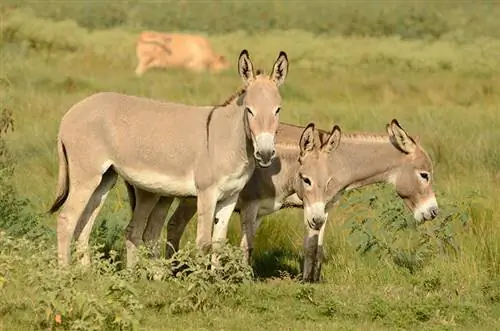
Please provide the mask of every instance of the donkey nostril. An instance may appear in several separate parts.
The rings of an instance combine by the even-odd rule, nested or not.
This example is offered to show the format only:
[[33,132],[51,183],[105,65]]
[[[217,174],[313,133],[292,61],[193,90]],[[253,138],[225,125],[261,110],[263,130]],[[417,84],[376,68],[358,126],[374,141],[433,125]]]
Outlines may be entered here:
[[313,226],[317,229],[321,228],[321,226],[322,226],[324,222],[324,218],[320,217],[313,217],[312,220]]
[[259,151],[257,151],[254,153],[254,157],[259,160],[263,159],[262,158],[262,157]]
[[276,156],[276,152],[274,149],[271,154],[271,158],[274,158]]
[[433,207],[430,212],[431,212],[432,217],[436,217],[438,214],[438,208],[434,207]]

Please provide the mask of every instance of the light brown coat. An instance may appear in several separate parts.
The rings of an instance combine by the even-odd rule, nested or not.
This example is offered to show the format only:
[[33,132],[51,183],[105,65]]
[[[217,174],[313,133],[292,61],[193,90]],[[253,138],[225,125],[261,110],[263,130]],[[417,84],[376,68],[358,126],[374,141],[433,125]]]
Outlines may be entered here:
[[174,33],[163,33],[152,31],[145,31],[140,34],[136,46],[136,53],[138,64],[135,71],[136,75],[140,76],[147,70],[154,67],[159,68],[184,68],[198,72],[208,70],[212,72],[218,72],[229,68],[229,63],[224,56],[215,53],[210,43],[205,37],[198,35]]

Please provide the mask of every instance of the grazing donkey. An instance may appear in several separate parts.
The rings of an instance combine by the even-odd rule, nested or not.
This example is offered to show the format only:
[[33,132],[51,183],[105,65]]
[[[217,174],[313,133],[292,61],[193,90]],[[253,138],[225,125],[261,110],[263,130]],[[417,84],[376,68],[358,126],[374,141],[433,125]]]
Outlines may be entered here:
[[[81,263],[89,264],[88,241],[93,224],[107,194],[116,182],[118,174],[138,188],[165,196],[182,197],[196,197],[198,215],[197,246],[206,253],[211,248],[211,235],[214,217],[226,219],[231,215],[240,192],[253,173],[256,161],[263,168],[270,166],[275,155],[275,136],[279,122],[279,112],[282,101],[278,88],[284,81],[288,71],[288,61],[286,53],[281,51],[274,65],[270,77],[255,74],[248,52],[244,50],[239,54],[238,71],[245,84],[244,88],[225,104],[220,106],[192,106],[109,92],[95,94],[74,105],[64,116],[61,122],[57,141],[59,160],[59,179],[57,196],[50,210],[53,213],[63,206],[57,221],[58,255],[60,265],[70,264],[70,244],[73,236],[78,239],[78,247],[84,254]],[[142,243],[145,221],[156,202],[137,210],[126,231],[128,255],[127,266],[135,265],[137,246]]]
[[[327,210],[334,206],[345,191],[379,182],[393,183],[398,194],[412,212],[417,221],[434,219],[438,212],[438,205],[432,187],[432,177],[433,169],[431,160],[420,144],[407,134],[395,118],[387,126],[388,135],[372,133],[343,133],[339,147],[329,157],[329,178],[332,178],[327,187]],[[282,170],[271,177],[271,169],[256,168],[254,174],[241,193],[235,211],[240,212],[243,238],[241,244],[249,264],[253,245],[253,240],[261,218],[282,208],[307,206],[307,201],[300,189],[292,184],[297,182],[295,173]],[[326,222],[315,222],[319,228],[309,227],[304,243],[305,249],[305,258],[303,268],[303,280],[308,281],[319,281],[323,256],[323,242]],[[188,222],[197,211],[193,199],[183,199],[167,224],[167,257],[171,256],[179,246],[180,239]],[[154,241],[158,239],[168,211],[169,201],[162,197],[151,214],[143,237],[145,241]],[[276,138],[276,146],[280,157],[274,161],[280,163],[281,169],[288,169],[294,161],[293,157],[281,157],[280,146],[299,136],[303,128],[281,122]],[[224,238],[227,231],[227,220],[219,219],[215,226],[214,233],[222,233]],[[316,185],[310,178],[302,176],[305,185]],[[130,200],[132,205],[140,203],[138,198]],[[320,132],[320,137],[324,139],[325,132]],[[293,153],[289,148],[288,153]]]

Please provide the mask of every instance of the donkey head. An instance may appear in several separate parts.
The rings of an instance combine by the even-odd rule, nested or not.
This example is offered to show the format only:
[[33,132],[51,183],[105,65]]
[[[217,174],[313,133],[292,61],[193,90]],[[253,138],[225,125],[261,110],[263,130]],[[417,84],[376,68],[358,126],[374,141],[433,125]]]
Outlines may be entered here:
[[310,123],[303,132],[300,139],[300,150],[298,175],[300,181],[298,186],[297,193],[299,197],[304,203],[304,217],[305,221],[310,228],[314,230],[319,230],[326,220],[327,215],[325,209],[327,196],[326,191],[331,180],[333,179],[332,174],[329,170],[329,154],[336,149],[339,145],[341,137],[341,129],[336,124],[323,145],[320,140],[319,134],[313,123]]
[[438,206],[432,186],[433,169],[431,160],[429,156],[423,149],[418,142],[408,135],[405,131],[394,118],[386,128],[392,144],[404,154],[405,161],[398,167],[392,170],[389,176],[390,181],[395,187],[398,194],[413,213],[416,220],[421,221],[433,219],[438,215]]
[[281,107],[282,100],[278,88],[285,80],[288,70],[288,61],[286,53],[281,51],[273,67],[272,74],[268,77],[260,74],[256,75],[247,50],[243,50],[239,56],[238,67],[239,73],[245,84],[245,92],[241,101],[245,111],[245,117],[249,135],[252,139],[254,150],[254,156],[260,167],[269,167],[276,154],[275,147],[275,137],[279,122],[279,114]]

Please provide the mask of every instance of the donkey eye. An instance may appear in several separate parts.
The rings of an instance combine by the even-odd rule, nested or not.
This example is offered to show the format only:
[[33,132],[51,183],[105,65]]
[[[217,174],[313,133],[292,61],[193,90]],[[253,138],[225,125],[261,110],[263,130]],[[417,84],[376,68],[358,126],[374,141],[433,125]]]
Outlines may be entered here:
[[425,180],[425,181],[429,181],[429,174],[425,172],[420,172],[419,174],[421,178]]
[[275,112],[276,117],[279,113],[281,109],[282,108],[278,107]]
[[302,176],[302,179],[305,184],[309,186],[311,185],[311,182],[309,178]]
[[254,113],[249,109],[251,108],[246,107],[246,112],[252,116],[254,116]]

